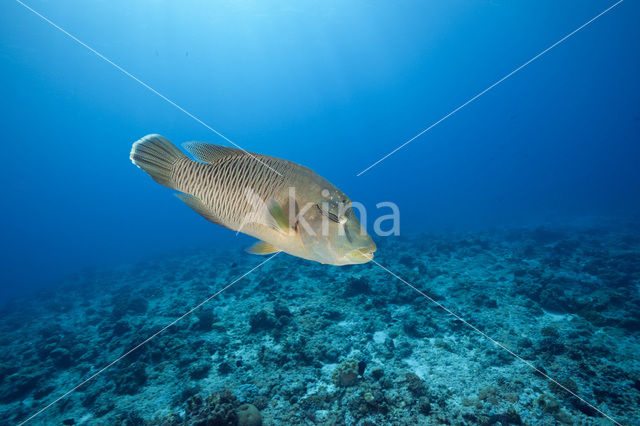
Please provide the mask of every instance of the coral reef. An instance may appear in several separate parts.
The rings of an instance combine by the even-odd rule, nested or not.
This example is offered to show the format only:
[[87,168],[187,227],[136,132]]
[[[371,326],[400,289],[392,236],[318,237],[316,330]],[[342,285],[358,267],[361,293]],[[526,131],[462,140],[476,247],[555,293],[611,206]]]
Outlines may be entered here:
[[[638,424],[640,412],[640,230],[634,223],[608,226],[557,226],[424,235],[381,240],[376,260],[429,296],[428,300],[372,263],[336,268],[281,255],[178,322],[39,415],[40,424],[214,425],[315,424],[369,425],[378,424],[598,424],[604,420],[595,409],[566,391],[572,391],[624,424]],[[243,253],[229,261],[228,252],[195,251],[116,268],[84,272],[35,297],[6,304],[0,311],[0,415],[3,423],[18,423],[133,348],[261,261]],[[556,380],[550,381],[433,303],[439,302]]]
[[347,387],[355,385],[357,381],[358,377],[358,362],[352,359],[344,361],[337,366],[332,375],[332,379],[337,386]]

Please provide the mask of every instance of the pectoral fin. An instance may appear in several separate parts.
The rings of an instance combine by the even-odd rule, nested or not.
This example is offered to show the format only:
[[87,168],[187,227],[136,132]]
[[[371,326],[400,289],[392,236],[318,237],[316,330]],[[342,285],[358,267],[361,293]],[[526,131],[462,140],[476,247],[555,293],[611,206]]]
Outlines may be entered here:
[[272,245],[268,243],[263,241],[259,241],[252,246],[247,249],[248,252],[252,254],[265,255],[281,251],[281,250]]
[[287,218],[280,205],[276,201],[275,199],[271,198],[267,204],[267,209],[270,216],[269,221],[271,222],[271,226],[280,231],[285,233],[289,231],[289,222]]

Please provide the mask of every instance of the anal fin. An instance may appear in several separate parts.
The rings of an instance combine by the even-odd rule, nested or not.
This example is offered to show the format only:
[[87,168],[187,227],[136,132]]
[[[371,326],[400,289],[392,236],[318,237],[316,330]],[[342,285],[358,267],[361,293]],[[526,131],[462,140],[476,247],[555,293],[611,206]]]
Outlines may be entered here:
[[271,244],[263,241],[259,241],[247,249],[248,252],[252,254],[265,255],[281,251],[281,250],[277,248]]
[[212,222],[222,226],[226,227],[219,219],[214,216],[202,201],[198,198],[192,195],[184,193],[176,193],[175,196],[184,202],[195,211],[206,219]]

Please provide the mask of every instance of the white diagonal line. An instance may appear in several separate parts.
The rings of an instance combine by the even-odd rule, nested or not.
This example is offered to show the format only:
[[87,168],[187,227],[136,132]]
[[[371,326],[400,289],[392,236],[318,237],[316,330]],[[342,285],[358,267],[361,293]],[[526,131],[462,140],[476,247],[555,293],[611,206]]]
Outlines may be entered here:
[[165,96],[105,56],[90,46],[73,35],[20,0],[14,0],[18,3],[78,43],[123,73],[137,82],[141,85],[190,117],[242,151],[269,169],[282,176],[278,171],[266,164],[254,155],[243,148],[206,123]]
[[373,259],[371,261],[397,279],[408,286],[443,310],[493,343],[511,355],[525,364],[533,370],[555,384],[595,410],[600,414],[615,424],[621,426],[621,424],[599,409],[593,404],[578,395],[551,377],[531,363],[518,355],[509,349],[504,345],[491,337],[478,328],[467,321],[440,303],[394,273]]
[[355,176],[360,176],[401,149],[433,128],[451,116],[489,91],[504,81],[566,40],[608,12],[624,1],[625,0],[618,0],[618,1],[588,21],[547,48],[520,66],[491,85],[437,121],[416,135],[393,150],[363,170]]
[[58,402],[66,397],[88,382],[96,377],[133,352],[153,339],[178,322],[192,313],[218,295],[248,275],[268,262],[281,252],[277,252],[250,270],[234,280],[229,284],[200,303],[181,316],[176,319],[116,359],[77,385],[26,419],[19,423],[19,425],[23,425],[42,413]]

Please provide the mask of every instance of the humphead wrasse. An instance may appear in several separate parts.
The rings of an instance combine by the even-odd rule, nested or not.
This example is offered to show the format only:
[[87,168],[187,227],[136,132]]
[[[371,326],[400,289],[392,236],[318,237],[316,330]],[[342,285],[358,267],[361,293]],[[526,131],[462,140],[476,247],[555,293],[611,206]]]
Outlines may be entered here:
[[253,254],[268,254],[282,251],[298,257],[326,264],[339,265],[366,263],[372,259],[377,247],[359,222],[346,195],[332,184],[308,168],[286,160],[203,142],[189,142],[182,145],[197,161],[192,160],[163,136],[152,134],[144,137],[133,144],[130,157],[134,164],[149,174],[156,182],[181,192],[175,195],[208,220],[235,231],[242,232],[261,240],[248,250]]

